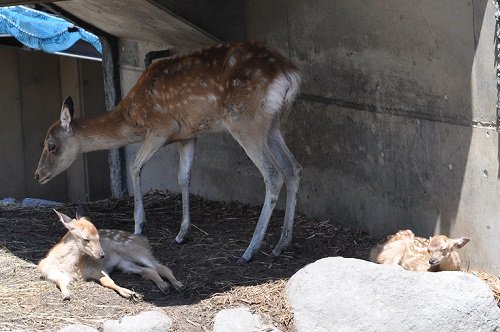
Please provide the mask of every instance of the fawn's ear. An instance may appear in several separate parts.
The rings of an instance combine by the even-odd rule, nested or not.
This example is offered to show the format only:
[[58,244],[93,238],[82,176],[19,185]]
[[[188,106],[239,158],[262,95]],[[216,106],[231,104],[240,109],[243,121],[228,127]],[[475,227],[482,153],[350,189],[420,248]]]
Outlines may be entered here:
[[459,248],[457,249],[461,248],[469,242],[470,240],[469,238],[461,237],[462,238],[453,239],[453,243],[454,247]]
[[80,219],[86,217],[86,218],[90,218],[90,213],[88,209],[84,204],[80,203],[79,203],[77,207],[76,216],[77,219]]
[[66,228],[70,230],[74,229],[74,227],[72,225],[73,219],[63,213],[61,213],[54,209],[54,211],[58,216],[60,220]]

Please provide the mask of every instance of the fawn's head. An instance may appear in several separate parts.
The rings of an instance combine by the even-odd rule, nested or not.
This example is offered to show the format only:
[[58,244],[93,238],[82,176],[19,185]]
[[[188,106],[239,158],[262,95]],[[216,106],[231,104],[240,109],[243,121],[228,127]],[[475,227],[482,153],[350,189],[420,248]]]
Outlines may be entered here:
[[64,214],[54,210],[59,217],[60,220],[73,236],[76,241],[78,248],[81,252],[90,256],[96,259],[102,259],[105,255],[101,246],[98,232],[95,226],[91,223],[88,209],[83,204],[79,204],[76,213],[76,219],[71,218]]
[[429,264],[434,265],[438,265],[450,256],[453,251],[462,247],[469,242],[468,238],[463,237],[455,239],[451,239],[444,235],[437,235],[429,238],[429,243],[428,250],[431,256],[429,260]]
[[35,179],[44,184],[48,182],[53,178],[64,171],[76,160],[80,153],[80,146],[74,136],[73,114],[74,112],[72,97],[67,97],[63,103],[61,111],[60,120],[55,123],[49,128],[44,141],[44,145],[40,159],[35,174]]

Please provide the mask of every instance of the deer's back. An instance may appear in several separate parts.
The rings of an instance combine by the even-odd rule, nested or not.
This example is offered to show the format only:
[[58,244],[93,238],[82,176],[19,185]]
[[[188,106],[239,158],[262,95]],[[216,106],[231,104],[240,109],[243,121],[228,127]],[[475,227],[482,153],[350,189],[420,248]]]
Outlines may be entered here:
[[141,235],[137,235],[124,231],[101,229],[103,230],[99,230],[101,245],[105,254],[102,264],[108,273],[112,271],[118,264],[122,264],[125,262],[134,262],[144,266],[154,267],[153,263],[154,259],[152,255],[150,246],[147,238]]
[[416,271],[428,271],[430,267],[429,261],[430,257],[428,250],[429,240],[426,238],[418,237],[414,237],[413,242],[406,249],[401,260],[401,266],[407,270]]
[[200,132],[223,130],[225,119],[234,115],[235,109],[242,117],[252,118],[259,112],[269,86],[280,77],[292,74],[299,75],[296,67],[288,60],[279,54],[258,43],[248,42],[235,44],[223,44],[186,55],[160,60],[150,66],[139,79],[134,87],[120,105],[125,119],[138,128],[170,125],[178,128],[178,139],[186,138],[182,136]]
[[391,265],[396,265],[400,264],[400,262],[408,246],[412,244],[415,236],[411,230],[401,230],[396,233],[388,236],[382,241],[375,246],[370,252],[370,260],[377,263]]

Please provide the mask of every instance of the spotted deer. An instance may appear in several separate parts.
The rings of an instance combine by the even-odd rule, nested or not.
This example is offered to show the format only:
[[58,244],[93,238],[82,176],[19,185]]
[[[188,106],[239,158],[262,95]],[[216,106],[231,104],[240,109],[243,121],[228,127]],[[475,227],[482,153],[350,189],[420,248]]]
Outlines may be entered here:
[[138,295],[131,290],[118,286],[108,275],[116,268],[126,273],[134,273],[139,274],[145,278],[153,281],[164,294],[168,292],[170,285],[162,279],[163,275],[177,291],[182,291],[184,285],[177,280],[169,268],[157,262],[151,252],[148,241],[145,237],[118,230],[97,230],[90,220],[88,209],[80,204],[77,209],[75,220],[62,213],[54,210],[62,223],[68,230],[67,234],[52,248],[44,259],[39,262],[38,268],[43,276],[54,283],[60,288],[64,300],[70,300],[70,292],[68,287],[71,281],[78,280],[96,280],[106,287],[114,290],[124,298],[134,298]]
[[460,256],[457,250],[461,248],[470,241],[468,238],[463,237],[455,239],[451,239],[444,235],[437,235],[433,236],[428,239],[415,236],[411,230],[403,230],[389,236],[370,251],[370,259],[372,262],[389,265],[401,265],[404,269],[412,271],[428,271],[432,272],[445,271],[459,271],[461,267],[461,261]]
[[265,195],[263,206],[251,242],[237,263],[242,264],[248,262],[260,247],[282,186],[286,185],[286,210],[280,239],[272,253],[278,257],[291,242],[296,200],[302,169],[285,143],[280,127],[280,118],[291,105],[299,89],[301,79],[298,69],[287,59],[257,42],[247,42],[234,44],[222,44],[186,55],[156,61],[143,73],[129,93],[112,111],[93,118],[73,118],[73,103],[69,97],[64,101],[59,120],[49,128],[45,138],[43,150],[34,178],[44,184],[69,167],[80,154],[92,151],[115,148],[138,142],[143,142],[129,168],[133,188],[135,234],[141,234],[146,221],[144,211],[141,188],[141,168],[161,146],[177,141],[180,155],[178,181],[182,196],[183,212],[181,227],[175,239],[178,244],[184,242],[190,229],[189,196],[190,177],[197,136],[204,133],[227,131],[242,147],[264,177]]

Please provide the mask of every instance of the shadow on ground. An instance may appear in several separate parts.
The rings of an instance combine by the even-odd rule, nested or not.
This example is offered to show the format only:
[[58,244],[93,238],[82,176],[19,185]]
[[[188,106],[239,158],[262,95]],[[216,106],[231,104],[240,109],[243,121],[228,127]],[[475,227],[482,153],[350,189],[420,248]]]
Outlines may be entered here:
[[[111,291],[92,283],[78,283],[73,286],[74,296],[69,303],[60,301],[60,292],[54,285],[42,280],[32,264],[20,267],[17,272],[4,274],[2,283],[22,284],[21,279],[31,279],[43,289],[22,293],[23,299],[31,304],[40,303],[31,309],[37,318],[36,311],[53,305],[69,315],[79,312],[88,314],[92,325],[97,326],[99,321],[113,315],[113,307],[134,307],[128,313],[144,310],[149,305],[160,307],[179,307],[184,319],[196,324],[206,318],[211,320],[211,311],[218,309],[197,304],[201,301],[239,286],[247,286],[263,284],[273,280],[287,279],[305,265],[323,257],[340,256],[366,259],[369,248],[374,242],[367,234],[337,225],[330,220],[307,219],[299,214],[296,218],[293,245],[280,257],[271,257],[270,252],[278,241],[284,213],[280,211],[274,212],[263,246],[253,261],[244,266],[236,266],[235,261],[243,253],[252,235],[261,207],[254,207],[234,202],[228,203],[208,201],[195,196],[191,197],[192,228],[188,242],[182,245],[172,243],[179,228],[182,212],[180,195],[160,192],[145,195],[145,207],[148,223],[145,230],[157,259],[171,268],[178,279],[188,287],[182,295],[172,291],[167,295],[162,294],[151,281],[145,280],[137,275],[128,275],[117,272],[112,275],[117,284],[134,290],[144,296],[140,304],[127,301]],[[64,235],[65,231],[51,208],[27,208],[1,207],[0,212],[0,244],[6,252],[27,262],[37,263],[56,242]],[[128,198],[99,201],[88,204],[93,221],[98,228],[133,230],[133,199]],[[65,205],[59,210],[74,217],[75,205]],[[14,323],[3,327],[19,327],[23,325],[13,317]],[[91,310],[104,310],[104,314],[90,315]],[[4,290],[0,295],[9,298],[8,291]],[[3,266],[7,266],[10,259],[4,258]],[[16,291],[12,291],[12,296],[16,297]],[[179,325],[177,331],[184,330]],[[175,316],[177,312],[169,312]]]

